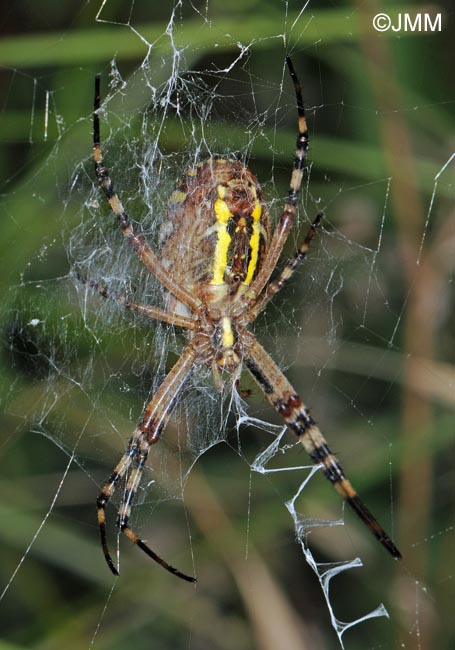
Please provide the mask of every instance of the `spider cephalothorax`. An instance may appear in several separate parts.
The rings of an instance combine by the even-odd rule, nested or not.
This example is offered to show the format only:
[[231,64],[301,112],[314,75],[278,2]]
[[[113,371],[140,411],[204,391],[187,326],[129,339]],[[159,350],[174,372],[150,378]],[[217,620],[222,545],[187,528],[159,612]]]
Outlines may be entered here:
[[102,546],[107,563],[114,574],[118,573],[108,549],[106,537],[106,506],[119,483],[124,481],[125,487],[116,524],[128,538],[167,570],[188,581],[195,581],[168,564],[135,534],[129,523],[131,508],[151,446],[158,442],[185,380],[196,363],[205,363],[212,367],[216,387],[223,388],[224,370],[230,378],[236,380],[243,365],[249,371],[271,404],[297,436],[314,463],[321,466],[326,477],[376,537],[396,559],[401,557],[400,552],[358,496],[308,410],[293,387],[256,338],[247,328],[291,277],[304,258],[322,215],[317,216],[300,247],[275,280],[269,280],[275,269],[294,220],[308,145],[308,133],[300,85],[291,62],[287,56],[288,69],[294,85],[298,112],[298,131],[295,157],[288,196],[274,232],[270,237],[269,219],[261,187],[252,172],[241,162],[228,158],[212,158],[189,169],[170,199],[169,211],[161,232],[159,256],[155,254],[142,236],[136,233],[113,186],[109,173],[102,160],[99,129],[100,79],[96,78],[94,121],[94,156],[96,176],[125,237],[130,243],[142,262],[162,285],[167,295],[165,309],[113,295],[107,288],[91,283],[106,298],[112,296],[125,308],[182,328],[188,332],[189,343],[146,407],[122,457],[102,489],[97,501],[98,515]]

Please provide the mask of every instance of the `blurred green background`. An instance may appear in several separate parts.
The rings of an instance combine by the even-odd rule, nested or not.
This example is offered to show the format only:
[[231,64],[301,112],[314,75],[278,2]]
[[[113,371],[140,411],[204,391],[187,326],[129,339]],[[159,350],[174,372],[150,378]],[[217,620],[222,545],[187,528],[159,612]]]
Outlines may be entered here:
[[[90,228],[80,226],[85,204],[96,211],[91,163],[91,110],[94,74],[101,72],[106,85],[112,59],[125,82],[136,73],[136,79],[115,95],[103,122],[103,133],[121,136],[123,116],[129,136],[139,142],[142,115],[148,110],[151,90],[137,85],[138,72],[157,61],[156,83],[164,83],[174,59],[170,36],[191,71],[229,70],[223,77],[226,114],[211,115],[210,126],[227,149],[244,150],[253,142],[251,165],[275,198],[285,195],[295,135],[294,93],[283,69],[285,52],[290,52],[303,83],[311,138],[311,174],[302,194],[301,213],[311,216],[322,206],[327,221],[300,276],[262,320],[262,341],[284,365],[364,499],[396,540],[405,560],[395,563],[340,503],[323,477],[315,476],[296,506],[302,516],[346,520],[346,526],[311,532],[311,548],[319,562],[337,562],[360,556],[365,566],[334,577],[329,591],[336,618],[346,621],[361,617],[383,601],[391,617],[372,619],[347,631],[343,638],[347,650],[403,648],[425,650],[454,648],[453,603],[453,345],[451,276],[454,256],[454,185],[453,8],[380,2],[309,3],[248,0],[160,3],[107,1],[101,7],[90,2],[6,2],[0,45],[2,108],[0,125],[2,312],[0,498],[0,648],[69,648],[318,649],[340,648],[318,580],[306,563],[284,503],[296,490],[295,478],[283,473],[272,478],[253,475],[247,463],[272,440],[258,431],[241,435],[242,455],[235,453],[236,441],[209,449],[191,470],[183,501],[166,500],[156,509],[145,491],[134,517],[139,530],[168,561],[191,573],[192,562],[199,580],[196,589],[171,577],[121,539],[121,577],[116,581],[109,573],[99,547],[94,502],[100,485],[116,463],[136,421],[156,368],[142,356],[159,338],[127,318],[103,323],[103,306],[93,297],[95,316],[86,316],[70,274],[73,244],[82,230],[90,243]],[[376,32],[371,25],[374,14],[426,11],[443,14],[441,33]],[[183,150],[182,127],[172,118],[161,134],[160,146],[169,152]],[[278,424],[256,389],[248,400],[251,413]],[[186,429],[186,421],[169,425],[168,448],[178,447],[176,428]],[[166,467],[167,477],[180,476],[177,449]],[[114,140],[106,155],[120,174]],[[306,228],[301,223],[289,241],[288,254]],[[134,168],[121,187],[138,188]],[[255,122],[240,119],[254,113]]]

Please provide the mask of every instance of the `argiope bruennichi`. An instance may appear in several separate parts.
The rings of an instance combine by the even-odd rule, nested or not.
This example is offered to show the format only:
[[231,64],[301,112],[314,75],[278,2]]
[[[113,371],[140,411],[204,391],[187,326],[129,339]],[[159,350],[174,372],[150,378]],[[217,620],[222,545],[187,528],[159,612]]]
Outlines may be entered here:
[[[311,415],[291,384],[248,328],[275,295],[292,276],[305,257],[322,215],[316,217],[300,247],[275,281],[270,280],[294,221],[308,145],[308,132],[300,84],[291,61],[287,56],[287,63],[296,94],[298,118],[298,136],[289,192],[277,226],[271,236],[269,218],[262,189],[253,173],[240,161],[228,158],[212,158],[189,169],[178,187],[171,196],[165,231],[158,256],[135,231],[115,190],[101,153],[99,119],[100,97],[100,77],[96,78],[94,113],[94,159],[96,176],[123,234],[143,263],[169,293],[166,309],[118,297],[124,308],[184,329],[188,332],[189,343],[148,404],[129,441],[125,452],[102,489],[97,501],[99,527],[104,555],[112,573],[119,574],[107,547],[105,523],[106,506],[120,482],[125,480],[125,488],[118,513],[117,526],[135,544],[167,570],[188,581],[196,580],[169,565],[138,537],[129,524],[131,508],[151,447],[158,442],[186,378],[195,365],[205,364],[211,367],[216,387],[221,387],[224,381],[236,379],[243,365],[247,368],[269,401],[296,435],[314,463],[321,464],[325,475],[344,499],[393,557],[400,558],[400,553],[390,538],[359,498]],[[110,290],[93,284],[106,298]]]

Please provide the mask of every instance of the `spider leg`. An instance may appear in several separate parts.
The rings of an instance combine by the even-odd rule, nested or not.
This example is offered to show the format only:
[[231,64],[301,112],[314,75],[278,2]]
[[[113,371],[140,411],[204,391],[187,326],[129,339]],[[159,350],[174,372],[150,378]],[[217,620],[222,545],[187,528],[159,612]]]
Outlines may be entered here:
[[[129,476],[117,519],[117,527],[135,544],[145,553],[166,570],[183,579],[190,582],[195,582],[196,579],[183,573],[169,564],[159,556],[142,540],[137,535],[131,528],[129,524],[129,520],[131,509],[131,505],[133,501],[141,479],[143,471],[148,455],[150,445],[145,438],[141,444],[137,454],[133,461],[134,467]],[[158,437],[153,441],[158,443]]]
[[102,547],[106,561],[113,574],[118,576],[118,571],[111,557],[107,543],[106,530],[106,518],[105,509],[118,484],[125,475],[132,462],[132,459],[136,452],[139,441],[143,435],[141,431],[137,429],[129,441],[127,449],[107,481],[104,485],[96,501],[97,507],[97,515]]
[[97,503],[98,522],[100,531],[101,543],[106,561],[113,574],[118,576],[118,571],[113,561],[108,548],[106,536],[106,507],[120,481],[125,477],[128,470],[133,466],[127,481],[125,491],[120,506],[117,521],[117,525],[124,534],[145,553],[168,571],[181,578],[190,582],[195,582],[195,578],[189,576],[172,567],[153,551],[129,526],[129,520],[131,505],[140,482],[150,446],[158,442],[162,431],[170,415],[180,388],[192,368],[196,354],[191,344],[186,349],[166,377],[146,407],[141,420],[129,442],[125,452],[98,496]]
[[285,56],[290,75],[293,82],[296,98],[298,118],[298,133],[296,143],[296,150],[288,195],[284,208],[272,237],[269,248],[260,270],[246,291],[236,303],[232,314],[238,315],[246,310],[250,309],[266,285],[277,264],[293,223],[297,207],[298,198],[301,186],[309,142],[309,137],[301,86],[296,74],[290,56]]
[[253,306],[249,309],[245,315],[245,322],[253,322],[264,309],[272,298],[282,289],[285,284],[293,275],[306,258],[310,244],[323,216],[320,212],[313,222],[303,242],[295,253],[293,257],[289,259],[281,273],[277,279],[267,285],[262,295]]
[[402,558],[401,554],[390,538],[375,518],[363,503],[346,477],[342,468],[336,457],[332,454],[324,437],[310,414],[309,409],[304,405],[292,386],[265,350],[251,333],[243,332],[243,339],[246,345],[245,364],[251,374],[277,412],[282,415],[288,427],[294,431],[298,437],[305,450],[315,464],[321,463],[324,468],[324,474],[343,498],[369,528],[372,533],[394,558]]
[[170,324],[176,326],[191,330],[195,330],[197,325],[197,320],[166,311],[160,308],[140,302],[130,300],[126,295],[117,293],[106,286],[102,285],[95,281],[89,280],[83,276],[77,273],[76,276],[79,281],[91,288],[98,293],[105,299],[115,301],[126,310],[144,314],[150,318],[162,321]]
[[93,120],[93,130],[94,138],[93,151],[96,176],[114,215],[116,216],[124,237],[130,241],[135,251],[143,263],[163,286],[175,297],[194,311],[198,311],[201,305],[200,300],[193,295],[190,291],[170,280],[169,272],[165,269],[156,255],[148,245],[143,236],[136,234],[125,210],[115,189],[107,167],[103,165],[100,138],[100,122],[99,118],[100,100],[100,78],[98,74],[95,78],[95,90]]

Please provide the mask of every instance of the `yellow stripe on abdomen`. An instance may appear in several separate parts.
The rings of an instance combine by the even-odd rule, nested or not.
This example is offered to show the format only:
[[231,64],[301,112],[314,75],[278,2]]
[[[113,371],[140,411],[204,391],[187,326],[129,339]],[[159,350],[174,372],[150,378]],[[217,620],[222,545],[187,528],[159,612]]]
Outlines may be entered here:
[[[220,285],[225,283],[225,275],[228,262],[228,253],[232,238],[228,231],[228,223],[234,216],[231,212],[224,198],[226,194],[226,188],[222,185],[218,185],[217,190],[219,198],[215,201],[214,208],[216,223],[209,229],[216,232],[217,236],[213,260],[211,285]],[[253,186],[252,191],[254,198],[254,208],[251,213],[252,225],[252,232],[249,242],[249,255],[248,266],[244,280],[242,282],[243,285],[249,285],[253,278],[257,268],[259,255],[260,237],[263,230],[260,221],[262,214],[262,209],[256,194],[255,188]],[[243,222],[243,226],[238,225],[237,230],[241,227],[244,231],[246,227],[246,219],[242,217]]]
[[227,265],[227,259],[229,246],[231,242],[231,237],[227,230],[227,225],[232,215],[226,203],[223,198],[226,189],[222,186],[218,186],[218,193],[219,197],[214,204],[214,209],[217,222],[216,227],[217,239],[214,253],[213,264],[213,276],[209,284],[219,285],[224,283],[224,276]]
[[257,197],[255,200],[255,207],[251,214],[253,221],[253,230],[249,244],[251,250],[247,273],[243,283],[245,285],[250,285],[257,267],[259,253],[259,249],[261,229],[260,220],[262,213],[262,209]]

